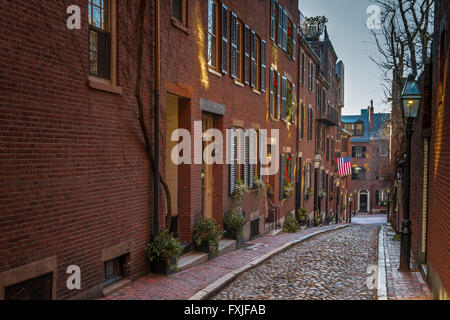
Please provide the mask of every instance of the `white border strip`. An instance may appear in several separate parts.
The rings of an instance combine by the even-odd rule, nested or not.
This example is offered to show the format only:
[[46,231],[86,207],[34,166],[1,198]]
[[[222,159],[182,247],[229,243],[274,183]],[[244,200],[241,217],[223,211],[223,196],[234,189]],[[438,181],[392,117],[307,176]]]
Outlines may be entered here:
[[387,282],[386,275],[386,271],[385,248],[385,225],[382,225],[379,232],[378,251],[378,267],[377,290],[377,300],[388,300],[387,293],[386,280]]

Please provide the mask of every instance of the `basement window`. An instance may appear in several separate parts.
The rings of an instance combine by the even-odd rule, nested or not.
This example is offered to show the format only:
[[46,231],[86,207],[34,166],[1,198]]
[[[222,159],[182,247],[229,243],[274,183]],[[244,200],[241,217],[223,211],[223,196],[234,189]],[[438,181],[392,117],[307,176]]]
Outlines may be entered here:
[[19,283],[9,286],[5,288],[4,296],[5,300],[52,300],[52,293],[53,273],[47,273],[47,274],[23,281]]
[[128,267],[129,255],[127,254],[104,262],[104,275],[103,286],[105,287],[110,285],[125,278],[127,271]]

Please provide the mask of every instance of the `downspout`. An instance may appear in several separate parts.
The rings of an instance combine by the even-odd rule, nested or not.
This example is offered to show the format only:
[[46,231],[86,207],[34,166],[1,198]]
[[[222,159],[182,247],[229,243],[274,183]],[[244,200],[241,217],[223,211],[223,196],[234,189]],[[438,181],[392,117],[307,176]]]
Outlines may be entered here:
[[153,220],[153,236],[158,235],[159,231],[159,185],[160,175],[159,166],[160,154],[159,131],[159,123],[160,101],[160,41],[159,4],[159,0],[155,0],[155,19],[154,17],[155,25],[155,85],[154,96],[155,100],[154,109],[154,148],[155,152],[154,175],[154,195],[153,211],[154,215]]
[[[297,68],[297,85],[296,83],[297,88],[296,103],[298,110],[298,115],[304,116],[302,112],[301,111],[301,107],[299,103],[300,99],[300,87],[299,83],[300,75],[300,70],[298,66]],[[296,140],[296,153],[295,159],[297,159],[296,164],[296,166],[299,165],[298,157],[299,151],[299,131],[301,123],[300,122],[300,116],[299,116],[297,121]],[[299,209],[300,209],[301,203],[301,195],[302,197],[301,188],[301,184],[300,186],[300,195],[295,194],[297,198],[298,197],[299,201],[295,201],[295,215],[296,217]],[[298,50],[297,63],[299,67],[300,61],[301,41],[303,41],[304,40],[297,37],[298,46]],[[297,176],[296,183],[297,184],[301,183],[300,182],[300,176]],[[301,175],[301,163],[299,168],[296,171],[300,173]],[[297,35],[298,37],[298,32]]]

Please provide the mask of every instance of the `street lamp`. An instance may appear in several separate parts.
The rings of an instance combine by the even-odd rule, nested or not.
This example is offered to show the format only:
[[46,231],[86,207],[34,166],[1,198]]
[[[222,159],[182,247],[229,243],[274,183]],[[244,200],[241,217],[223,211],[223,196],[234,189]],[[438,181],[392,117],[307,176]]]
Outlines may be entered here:
[[335,182],[336,186],[336,208],[335,219],[335,223],[338,224],[339,220],[339,209],[340,191],[340,180],[338,177]]
[[321,158],[320,154],[316,154],[315,159],[314,157],[313,164],[315,169],[319,169],[321,164]]
[[350,193],[349,196],[350,196],[349,200],[350,204],[350,210],[349,215],[348,222],[351,223],[352,210],[352,206],[353,200],[352,202],[353,193]]
[[407,138],[406,171],[405,169],[405,185],[404,190],[405,194],[404,209],[401,232],[400,255],[400,262],[399,271],[410,271],[410,249],[411,245],[410,210],[410,189],[411,155],[411,146],[412,126],[413,120],[417,117],[422,97],[416,81],[414,73],[408,77],[408,78],[405,84],[401,95],[401,99],[403,107],[403,115],[407,122],[406,134]]
[[387,212],[387,222],[389,222],[389,218],[390,206],[390,188],[389,188],[386,190],[387,194],[388,203]]
[[355,197],[355,207],[353,211],[353,215],[355,216],[356,208],[356,203],[357,189],[354,189],[353,193]]

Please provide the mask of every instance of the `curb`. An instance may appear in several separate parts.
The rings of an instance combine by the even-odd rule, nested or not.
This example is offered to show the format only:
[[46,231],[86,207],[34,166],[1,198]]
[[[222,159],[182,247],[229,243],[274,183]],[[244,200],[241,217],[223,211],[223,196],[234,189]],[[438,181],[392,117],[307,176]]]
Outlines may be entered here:
[[206,287],[202,289],[188,299],[189,300],[205,300],[211,297],[231,282],[237,277],[241,274],[257,266],[273,256],[280,253],[293,246],[312,237],[316,236],[320,234],[348,227],[351,224],[347,224],[343,225],[339,225],[325,230],[320,230],[311,234],[303,236],[295,240],[288,242],[281,246],[267,253],[245,265],[244,265],[237,269],[228,273]]
[[387,282],[386,275],[386,269],[385,246],[385,225],[382,225],[379,232],[378,247],[378,266],[377,289],[377,300],[388,300],[387,293],[386,280]]

